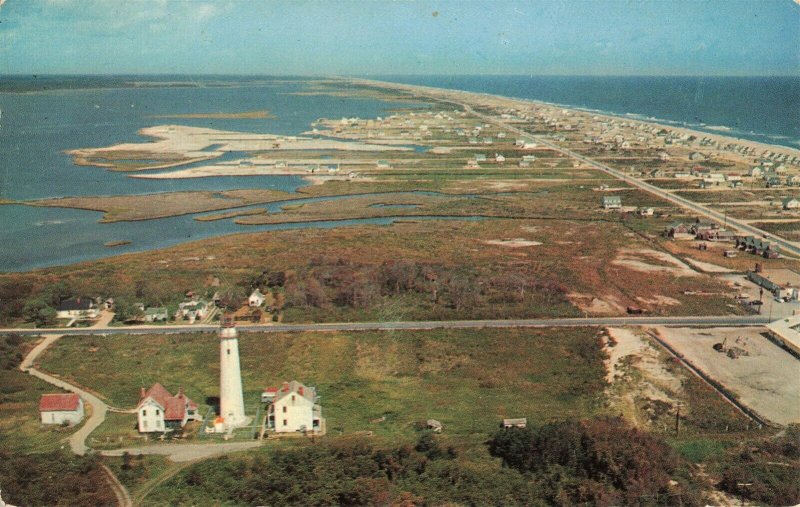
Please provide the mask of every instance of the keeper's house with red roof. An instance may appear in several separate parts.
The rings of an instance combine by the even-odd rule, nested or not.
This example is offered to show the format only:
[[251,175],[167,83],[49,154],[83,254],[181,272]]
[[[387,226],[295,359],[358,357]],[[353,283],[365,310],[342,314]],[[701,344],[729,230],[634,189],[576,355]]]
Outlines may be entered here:
[[184,395],[182,388],[178,390],[178,394],[174,396],[159,383],[155,383],[148,391],[142,388],[140,400],[137,407],[138,423],[138,429],[140,433],[159,432],[166,432],[181,428],[190,420],[199,420],[198,405]]
[[68,424],[72,425],[80,423],[84,416],[84,406],[83,401],[76,393],[66,393],[62,394],[42,394],[39,407],[41,415],[41,422],[44,424]]

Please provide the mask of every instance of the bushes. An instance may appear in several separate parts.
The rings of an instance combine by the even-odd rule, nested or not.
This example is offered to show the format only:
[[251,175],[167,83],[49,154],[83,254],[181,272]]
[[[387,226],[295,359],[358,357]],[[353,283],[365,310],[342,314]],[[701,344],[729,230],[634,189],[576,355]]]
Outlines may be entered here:
[[800,501],[800,425],[790,425],[781,436],[768,440],[763,440],[755,443],[747,442],[727,454],[722,461],[722,477],[719,486],[722,490],[756,502],[772,505],[797,505]]
[[0,450],[0,484],[3,494],[3,500],[13,505],[36,506],[107,505],[116,505],[116,499],[95,459],[75,457],[64,452],[54,452],[45,454],[15,455]]
[[5,370],[13,370],[22,362],[23,356],[21,347],[24,340],[19,334],[9,334],[7,335],[0,335],[0,369]]
[[537,272],[524,266],[516,266],[503,271],[471,269],[400,260],[385,261],[379,265],[357,264],[342,258],[328,257],[318,257],[311,260],[309,265],[285,280],[288,301],[292,306],[326,308],[333,306],[360,309],[368,309],[378,304],[385,298],[399,297],[409,294],[420,296],[432,305],[459,311],[493,307],[498,303],[533,305],[539,303],[551,305],[567,304],[566,289],[554,280],[550,274]]
[[603,418],[586,421],[570,421],[545,425],[538,430],[511,428],[498,431],[489,442],[490,454],[501,458],[506,466],[531,475],[543,483],[549,502],[560,504],[580,503],[637,505],[644,500],[658,504],[670,504],[674,502],[692,503],[697,500],[683,488],[670,488],[670,482],[679,470],[681,462],[669,446],[659,438],[630,427],[621,418]]

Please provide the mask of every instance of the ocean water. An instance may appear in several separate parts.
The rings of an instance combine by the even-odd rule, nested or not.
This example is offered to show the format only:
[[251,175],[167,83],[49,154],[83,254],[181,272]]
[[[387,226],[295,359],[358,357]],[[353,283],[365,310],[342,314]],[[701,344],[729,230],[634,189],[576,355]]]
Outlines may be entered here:
[[[76,166],[64,150],[149,140],[136,132],[143,127],[169,123],[242,131],[295,135],[310,129],[310,124],[320,117],[337,118],[343,116],[372,117],[385,114],[390,109],[410,105],[369,99],[313,95],[293,95],[309,89],[307,81],[300,79],[237,79],[236,85],[217,86],[215,78],[197,79],[198,86],[151,85],[135,88],[122,86],[123,80],[95,78],[45,79],[36,81],[0,78],[0,199],[25,200],[67,196],[137,194],[191,190],[218,190],[248,188],[269,188],[292,192],[307,183],[297,176],[261,176],[151,180],[131,178],[125,173],[108,171],[102,168]],[[0,205],[0,271],[22,271],[45,266],[61,265],[123,253],[159,248],[188,241],[231,233],[284,228],[333,227],[342,223],[256,227],[236,225],[230,220],[201,223],[185,216],[141,222],[98,223],[101,213],[79,210],[8,205]],[[221,112],[240,112],[267,109],[275,117],[267,119],[167,119],[153,117],[174,114]],[[110,241],[132,241],[130,245],[108,248],[103,245]],[[366,223],[387,223],[391,220],[373,220]]]
[[630,115],[644,119],[693,128],[699,130],[796,148],[800,147],[800,77],[599,77],[577,76],[375,76],[381,80],[494,94],[525,99],[530,99],[603,112],[621,116]]
[[[294,95],[308,90],[309,81],[298,78],[235,77],[215,76],[136,77],[0,78],[0,199],[24,200],[68,196],[134,194],[188,190],[220,190],[242,188],[272,188],[291,192],[305,184],[301,178],[280,176],[197,178],[178,180],[143,180],[100,168],[75,166],[64,150],[147,140],[136,133],[142,127],[170,123],[243,131],[294,135],[304,132],[319,117],[337,118],[343,116],[373,117],[410,104],[321,95]],[[800,138],[800,78],[615,78],[496,76],[382,76],[384,80],[475,91],[550,102],[624,115],[633,114],[715,132],[721,127],[728,128],[727,134],[794,147]],[[143,222],[98,223],[100,212],[8,205],[0,207],[0,271],[20,271],[169,246],[202,238],[247,231],[308,227],[328,227],[363,223],[386,224],[392,219],[250,227],[237,225],[230,220],[200,223],[188,215]],[[175,119],[153,118],[160,115],[213,112],[239,112],[268,109],[275,117],[268,119]],[[117,248],[104,248],[106,241],[133,241]],[[149,81],[146,87],[130,87],[126,81]],[[176,86],[173,81],[191,81],[190,86]],[[266,207],[278,212],[278,204]]]

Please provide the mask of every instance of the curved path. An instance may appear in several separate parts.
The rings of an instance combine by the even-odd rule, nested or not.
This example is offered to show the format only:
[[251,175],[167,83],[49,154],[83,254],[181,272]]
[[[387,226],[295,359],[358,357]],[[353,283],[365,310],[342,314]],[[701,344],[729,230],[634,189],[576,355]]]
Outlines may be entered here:
[[104,422],[109,406],[94,395],[65,381],[44,373],[33,367],[36,360],[44,351],[64,335],[49,334],[44,336],[43,340],[32,349],[23,360],[19,367],[21,371],[26,372],[44,381],[60,388],[77,394],[87,403],[91,406],[91,413],[82,427],[69,438],[70,447],[74,454],[85,455],[89,449],[84,443],[92,432]]

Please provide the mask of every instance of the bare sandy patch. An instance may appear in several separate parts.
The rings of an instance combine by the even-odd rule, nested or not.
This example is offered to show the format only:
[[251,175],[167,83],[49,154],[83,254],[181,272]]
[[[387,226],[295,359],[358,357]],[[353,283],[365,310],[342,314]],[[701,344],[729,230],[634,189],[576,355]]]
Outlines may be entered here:
[[[707,329],[658,327],[657,332],[661,338],[698,368],[734,393],[740,401],[767,419],[780,424],[800,423],[800,361],[765,338],[763,328],[715,328]],[[719,352],[712,347],[718,343],[725,343],[726,350],[735,347],[741,351],[735,359],[724,352]]]
[[606,364],[606,379],[609,385],[606,394],[612,406],[634,424],[639,425],[653,423],[652,405],[656,403],[672,405],[682,393],[681,379],[667,369],[659,350],[644,336],[642,331],[623,328],[607,328],[609,338],[604,349],[607,355]]
[[686,264],[668,253],[650,249],[637,249],[633,250],[621,249],[612,264],[626,267],[633,270],[648,273],[655,273],[660,272],[669,273],[679,276],[698,276],[699,274]]
[[541,242],[523,239],[524,238],[517,238],[513,239],[509,239],[487,240],[481,242],[492,245],[514,248],[526,247],[533,246],[537,246],[542,244]]
[[682,304],[679,300],[667,296],[659,295],[654,295],[648,298],[637,296],[636,299],[641,302],[647,304],[661,306],[674,306]]
[[710,273],[730,273],[735,271],[724,267],[710,263],[689,258],[687,258],[686,261],[693,266],[705,272]]
[[573,293],[568,294],[568,299],[582,311],[588,314],[606,316],[624,314],[627,309],[613,296],[609,295],[603,296],[603,299],[594,296],[589,294]]

